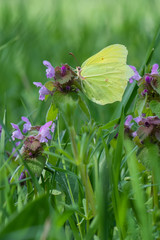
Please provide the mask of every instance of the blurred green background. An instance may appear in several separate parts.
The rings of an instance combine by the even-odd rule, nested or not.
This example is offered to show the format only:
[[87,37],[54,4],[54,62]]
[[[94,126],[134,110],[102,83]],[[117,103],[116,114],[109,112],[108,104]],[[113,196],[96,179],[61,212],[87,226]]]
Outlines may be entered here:
[[[72,51],[80,63],[109,44],[120,43],[126,45],[129,51],[128,60],[128,64],[134,65],[139,69],[145,57],[148,48],[153,37],[159,21],[159,16],[160,6],[158,0],[136,0],[132,1],[122,0],[91,0],[44,0],[0,0],[0,96],[0,118],[2,120],[5,108],[7,111],[7,126],[11,122],[18,123],[22,115],[27,116],[32,113],[32,120],[38,124],[44,123],[45,117],[49,102],[47,104],[38,100],[38,89],[33,85],[33,81],[40,81],[43,83],[47,80],[45,74],[45,68],[42,64],[43,60],[48,60],[55,66],[59,65],[63,63],[67,63],[73,67],[77,65],[73,57],[68,54]],[[109,120],[110,116],[113,111],[115,104],[111,104],[104,107],[91,103],[90,104],[93,118],[100,122],[105,122]],[[152,62],[160,62],[159,48],[158,46],[153,57]]]

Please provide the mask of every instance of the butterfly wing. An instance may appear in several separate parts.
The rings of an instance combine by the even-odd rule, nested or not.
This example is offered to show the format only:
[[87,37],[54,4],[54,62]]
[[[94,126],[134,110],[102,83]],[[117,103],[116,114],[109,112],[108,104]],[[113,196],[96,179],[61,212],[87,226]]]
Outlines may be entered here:
[[113,44],[115,45],[111,45],[103,49],[94,55],[89,58],[82,64],[82,68],[87,66],[90,65],[97,63],[106,63],[117,62],[126,63],[126,59],[128,52],[125,46],[120,44]]
[[113,102],[117,101],[121,101],[123,94],[127,84],[129,78],[134,75],[133,71],[130,67],[126,65],[126,60],[128,52],[124,45],[115,44],[105,48],[85,61],[82,65],[81,71],[82,81],[83,90],[89,99],[97,103],[102,105]]

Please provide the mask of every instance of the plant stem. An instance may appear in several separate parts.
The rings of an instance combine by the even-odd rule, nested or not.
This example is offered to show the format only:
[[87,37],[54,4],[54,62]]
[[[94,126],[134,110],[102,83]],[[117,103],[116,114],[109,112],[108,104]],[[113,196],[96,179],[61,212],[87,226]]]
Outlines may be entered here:
[[158,191],[156,183],[153,172],[152,174],[153,188],[153,201],[154,207],[159,208],[158,197]]
[[79,167],[80,172],[83,184],[85,188],[86,193],[86,197],[87,203],[89,200],[93,213],[94,217],[96,213],[95,205],[95,201],[94,194],[90,180],[87,172],[86,167],[84,164],[81,164],[77,167]]
[[[65,175],[67,182],[69,190],[70,196],[72,203],[73,204],[75,204],[74,198],[72,192],[71,185],[70,187],[70,182],[69,182],[67,174],[65,172]],[[78,215],[75,211],[75,216],[76,218],[79,231],[81,239],[82,240],[83,240],[83,235],[82,234],[81,227]],[[58,123],[58,128],[57,126],[58,132],[58,142],[61,148],[61,143],[59,137],[59,121]],[[64,159],[62,159],[63,168],[66,170],[66,167]]]
[[89,200],[92,210],[94,217],[96,213],[95,205],[95,201],[94,194],[90,180],[87,172],[86,167],[82,162],[84,162],[80,159],[79,159],[77,147],[75,139],[76,136],[74,127],[72,126],[69,128],[71,140],[73,153],[75,158],[75,160],[79,169],[81,176],[83,184],[85,188],[86,194],[86,199],[87,203]]
[[152,171],[152,179],[153,187],[152,185],[153,195],[153,210],[154,208],[153,217],[153,221],[156,226],[156,213],[159,208],[158,195],[158,190],[155,179],[154,173]]

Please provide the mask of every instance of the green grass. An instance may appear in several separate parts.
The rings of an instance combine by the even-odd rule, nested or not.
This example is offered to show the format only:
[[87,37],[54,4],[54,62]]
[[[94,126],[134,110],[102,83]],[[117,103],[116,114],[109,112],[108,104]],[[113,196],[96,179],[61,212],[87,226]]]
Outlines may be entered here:
[[[15,0],[14,2],[7,0],[0,0],[0,63],[1,67],[0,76],[1,81],[0,96],[0,115],[2,116],[5,108],[7,111],[7,126],[10,121],[18,122],[20,116],[29,114],[34,111],[32,115],[33,121],[38,121],[39,118],[45,105],[39,102],[37,97],[38,95],[37,88],[33,85],[33,81],[40,81],[45,82],[45,68],[41,62],[45,59],[51,61],[54,66],[59,65],[62,63],[67,63],[73,67],[77,67],[77,64],[69,52],[73,52],[80,64],[90,56],[109,44],[118,43],[125,44],[129,51],[128,63],[139,68],[143,62],[148,48],[152,39],[158,23],[159,15],[158,9],[159,9],[158,1],[147,1],[143,0],[131,2],[121,0],[120,2],[114,1],[91,1],[53,0],[49,0],[37,2],[37,0],[30,1],[30,0],[25,1]],[[92,116],[98,121],[103,122],[110,120],[110,114],[116,106],[113,103],[104,108],[100,107],[95,104],[90,103]],[[153,57],[153,62],[159,62],[159,47]]]
[[[23,168],[28,168],[21,155],[16,162],[12,152],[13,142],[9,140],[11,129],[10,122],[18,123],[21,128],[20,116],[28,116],[33,125],[44,124],[50,101],[42,102],[38,100],[38,89],[33,85],[33,81],[46,82],[45,68],[42,64],[43,60],[48,60],[55,66],[66,63],[74,67],[78,65],[68,52],[73,52],[80,64],[90,56],[109,44],[118,43],[124,44],[129,51],[128,64],[134,65],[143,72],[145,64],[160,63],[159,50],[159,28],[157,32],[159,17],[159,2],[142,0],[132,1],[114,1],[104,0],[96,1],[48,0],[44,1],[32,0],[13,0],[0,0],[0,77],[1,81],[0,96],[0,123],[3,127],[0,142],[0,240],[15,240],[57,240],[66,239],[87,240],[91,239],[96,240],[145,240],[160,239],[160,209],[159,188],[160,184],[159,175],[160,168],[159,159],[159,145],[147,143],[144,148],[140,148],[124,134],[124,123],[126,115],[135,111],[134,100],[137,94],[136,84],[129,85],[121,103],[116,103],[100,106],[83,97],[86,103],[73,101],[66,95],[65,100],[55,99],[60,112],[52,139],[46,147],[44,152],[47,156],[47,162],[40,177],[36,177],[30,168],[25,180],[18,180]],[[152,56],[152,48],[156,49]],[[114,136],[119,132],[118,138]]]

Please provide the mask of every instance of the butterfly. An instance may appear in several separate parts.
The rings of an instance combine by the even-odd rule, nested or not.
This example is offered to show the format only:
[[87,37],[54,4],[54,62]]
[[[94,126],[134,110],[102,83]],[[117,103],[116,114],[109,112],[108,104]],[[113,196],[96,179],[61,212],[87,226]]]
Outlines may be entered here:
[[114,44],[106,47],[96,54],[87,59],[82,65],[81,67],[77,67],[77,73],[81,81],[83,91],[88,98],[92,101],[98,104],[103,105],[117,101],[121,101],[126,87],[129,79],[134,75],[133,71],[126,63],[128,52],[125,46],[120,44]]

